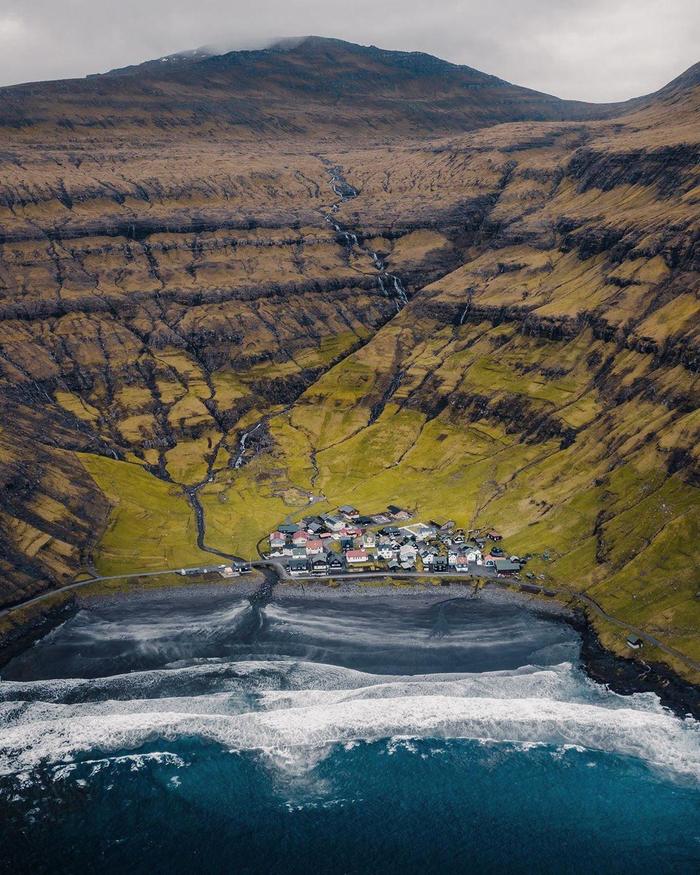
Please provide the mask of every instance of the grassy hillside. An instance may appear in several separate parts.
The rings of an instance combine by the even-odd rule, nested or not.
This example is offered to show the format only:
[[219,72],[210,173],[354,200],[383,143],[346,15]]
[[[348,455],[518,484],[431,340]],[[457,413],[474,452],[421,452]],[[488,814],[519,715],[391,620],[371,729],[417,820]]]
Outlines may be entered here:
[[[36,86],[22,125],[7,112],[0,192],[0,599],[5,605],[64,582],[89,565],[110,572],[199,563],[214,557],[199,548],[191,492],[198,489],[210,549],[252,557],[260,538],[283,519],[301,516],[312,498],[320,509],[351,501],[368,512],[403,503],[422,516],[499,528],[513,552],[536,554],[532,568],[556,583],[589,593],[609,612],[647,630],[695,660],[700,660],[698,558],[700,464],[698,238],[699,76],[692,70],[652,99],[637,102],[616,119],[544,115],[471,130],[452,115],[448,132],[419,116],[409,137],[353,125],[345,105],[342,140],[325,128],[312,137],[302,122],[255,139],[251,122],[223,125],[220,106],[179,125],[157,114],[145,91],[108,130],[98,118],[101,107],[127,98],[134,72],[75,89],[44,119],[47,94]],[[361,53],[344,61],[359,65],[378,89],[394,87],[382,60]],[[91,122],[77,125],[76,106],[90,89],[102,97],[86,106]],[[338,172],[355,190],[342,204],[330,183]],[[622,633],[599,626],[606,643],[619,648]],[[284,112],[306,111],[306,97],[297,95]],[[418,73],[410,88],[424,88],[429,70]],[[391,275],[399,276],[408,298],[397,293]],[[59,126],[61,112],[76,125]],[[17,97],[0,91],[7,107]]]

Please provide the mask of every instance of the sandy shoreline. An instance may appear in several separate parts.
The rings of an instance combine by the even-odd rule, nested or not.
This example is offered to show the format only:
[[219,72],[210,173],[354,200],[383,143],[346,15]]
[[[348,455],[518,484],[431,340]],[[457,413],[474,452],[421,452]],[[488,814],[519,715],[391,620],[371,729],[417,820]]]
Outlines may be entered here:
[[581,666],[593,680],[606,685],[617,693],[655,692],[662,703],[680,716],[690,714],[700,720],[700,689],[681,678],[664,665],[640,663],[617,655],[602,645],[591,623],[580,610],[572,609],[558,601],[490,583],[483,584],[477,589],[471,584],[457,582],[441,585],[414,582],[374,583],[348,580],[336,585],[318,581],[280,581],[273,583],[268,575],[266,582],[257,574],[254,579],[246,578],[200,582],[183,582],[151,581],[112,591],[101,588],[91,593],[89,587],[73,593],[68,601],[46,612],[35,622],[28,622],[26,632],[8,641],[0,641],[0,668],[17,653],[25,649],[82,607],[117,600],[147,598],[154,590],[201,594],[229,591],[232,597],[239,599],[259,599],[264,587],[263,602],[282,603],[286,600],[329,599],[334,601],[406,599],[437,603],[454,599],[483,600],[496,604],[516,606],[567,624],[576,630],[581,640]]

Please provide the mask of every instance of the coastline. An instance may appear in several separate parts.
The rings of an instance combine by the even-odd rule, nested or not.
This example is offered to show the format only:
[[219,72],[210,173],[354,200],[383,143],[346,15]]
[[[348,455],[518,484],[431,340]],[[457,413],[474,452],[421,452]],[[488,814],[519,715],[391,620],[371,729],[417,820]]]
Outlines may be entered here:
[[591,679],[622,695],[644,692],[654,692],[663,705],[682,718],[689,715],[700,721],[700,687],[682,677],[666,664],[623,657],[604,645],[591,619],[579,608],[573,608],[559,600],[518,590],[491,582],[481,582],[478,587],[465,581],[443,581],[439,584],[409,581],[398,578],[396,582],[349,580],[343,582],[312,580],[278,580],[274,572],[267,570],[245,579],[209,579],[201,581],[159,578],[138,581],[127,586],[99,581],[78,590],[57,594],[56,602],[38,606],[25,617],[0,630],[0,669],[15,656],[71,617],[84,605],[110,598],[134,598],[153,589],[161,590],[190,588],[199,590],[229,588],[236,596],[261,602],[321,597],[335,600],[354,599],[428,597],[436,602],[455,598],[481,599],[515,605],[568,624],[576,630],[581,640],[581,666]]

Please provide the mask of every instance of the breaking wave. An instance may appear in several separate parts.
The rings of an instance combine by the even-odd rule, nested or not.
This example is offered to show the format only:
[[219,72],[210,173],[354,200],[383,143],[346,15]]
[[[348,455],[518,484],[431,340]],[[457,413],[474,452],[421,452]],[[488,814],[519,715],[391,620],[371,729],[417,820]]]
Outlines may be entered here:
[[638,758],[657,768],[700,781],[700,725],[692,719],[680,720],[661,707],[653,693],[620,697],[591,681],[571,662],[547,667],[527,666],[508,671],[400,676],[376,675],[338,666],[283,660],[261,660],[248,662],[215,661],[91,680],[70,679],[3,683],[0,688],[0,775],[16,774],[44,765],[66,764],[90,756],[137,751],[145,745],[196,737],[234,751],[256,751],[277,762],[302,760],[313,765],[335,745],[395,738],[467,739],[484,742],[570,746]]

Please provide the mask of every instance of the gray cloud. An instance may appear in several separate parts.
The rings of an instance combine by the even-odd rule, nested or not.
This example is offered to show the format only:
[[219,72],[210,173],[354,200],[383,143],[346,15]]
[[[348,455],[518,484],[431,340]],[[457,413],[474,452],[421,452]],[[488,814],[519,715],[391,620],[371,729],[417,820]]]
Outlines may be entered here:
[[314,34],[396,49],[424,51],[492,73],[513,82],[564,97],[600,101],[625,99],[655,90],[698,60],[697,48],[700,43],[700,6],[696,0],[432,0],[353,0],[344,3],[327,0],[163,0],[0,0],[0,84],[79,76],[141,61],[206,44],[226,45],[232,48],[253,48],[280,37]]

